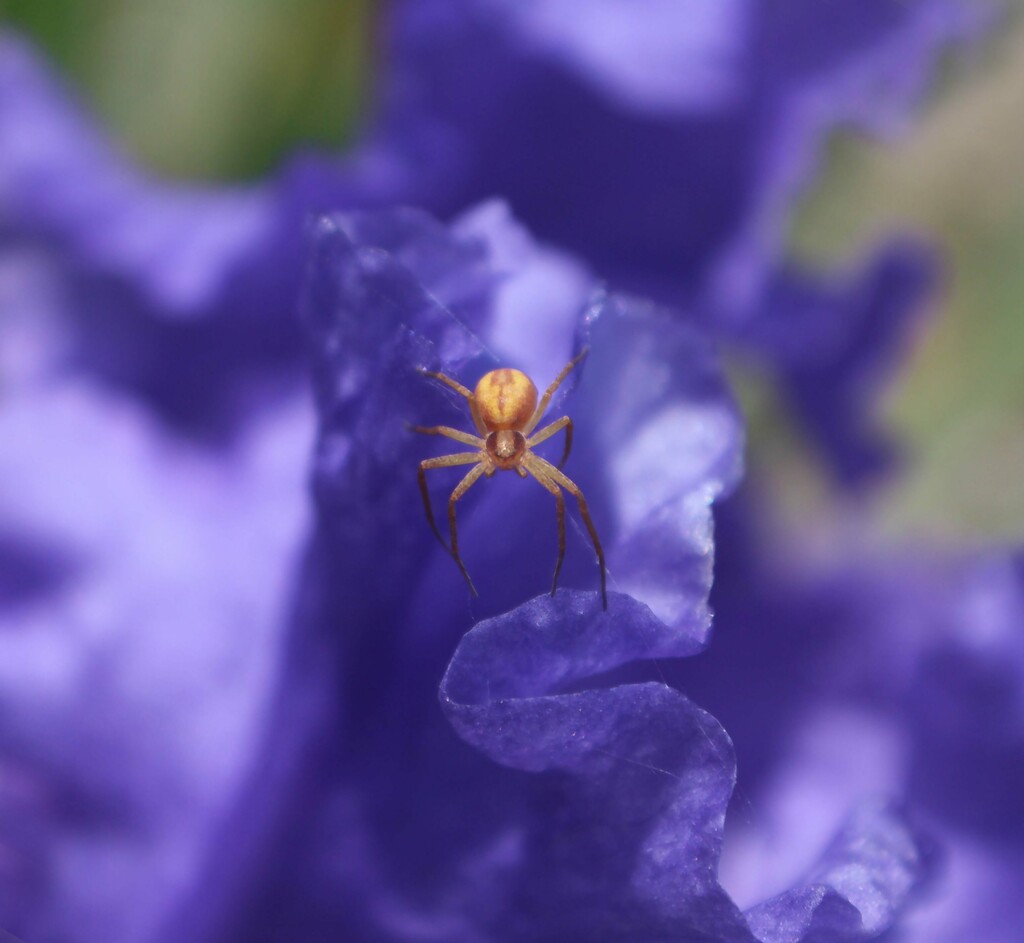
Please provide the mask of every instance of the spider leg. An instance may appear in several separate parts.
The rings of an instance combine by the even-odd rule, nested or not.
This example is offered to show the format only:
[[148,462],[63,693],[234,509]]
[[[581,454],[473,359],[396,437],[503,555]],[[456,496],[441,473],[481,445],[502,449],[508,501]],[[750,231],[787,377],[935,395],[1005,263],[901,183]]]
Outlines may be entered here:
[[424,375],[438,380],[465,398],[468,402],[473,420],[478,432],[482,435],[486,435],[486,429],[481,420],[474,395],[471,391],[457,381],[442,373],[421,369],[420,372]]
[[552,585],[551,596],[555,595],[560,571],[563,562],[565,551],[565,510],[564,497],[558,485],[544,474],[539,468],[528,466],[529,473],[547,490],[556,498],[556,512],[558,532],[558,552]]
[[485,472],[488,467],[486,461],[482,461],[472,469],[468,473],[456,487],[449,498],[448,507],[448,514],[450,527],[451,547],[450,551],[465,579],[473,596],[478,596],[477,592],[459,554],[457,532],[456,512],[455,505],[469,489]]
[[420,372],[424,375],[438,380],[457,392],[468,400],[473,398],[471,391],[455,380],[442,373],[421,369]]
[[523,460],[528,470],[536,476],[538,470],[546,477],[573,495],[577,500],[582,518],[587,529],[597,555],[600,571],[602,602],[603,608],[607,610],[606,577],[606,563],[602,547],[589,513],[587,503],[580,488],[560,470],[542,458],[532,453],[527,453]]
[[485,440],[469,433],[446,426],[425,427],[419,426],[412,426],[412,431],[423,434],[444,436],[467,445],[475,446],[479,448],[483,449],[485,445]]
[[529,435],[543,417],[552,397],[573,368],[585,357],[590,348],[585,348],[566,365],[546,390],[531,418],[522,430],[524,435]]
[[427,470],[475,463],[481,461],[481,455],[477,452],[471,453],[458,453],[424,460],[420,463],[418,471],[419,485],[428,522],[434,534],[443,547],[448,550],[437,526],[432,509],[425,474]]
[[573,435],[573,423],[570,417],[565,416],[553,422],[527,440],[527,445],[531,448],[551,437],[564,428],[565,432],[565,443],[562,457],[556,468],[561,469],[567,460],[571,450]]

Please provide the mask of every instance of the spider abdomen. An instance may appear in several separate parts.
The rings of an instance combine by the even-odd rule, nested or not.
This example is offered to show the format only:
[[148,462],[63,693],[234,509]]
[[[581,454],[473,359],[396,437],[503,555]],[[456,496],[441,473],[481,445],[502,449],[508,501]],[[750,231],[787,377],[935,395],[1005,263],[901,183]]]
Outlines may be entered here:
[[489,431],[520,429],[530,420],[537,406],[538,394],[534,384],[526,374],[512,368],[501,368],[487,373],[478,382],[474,394],[480,418]]

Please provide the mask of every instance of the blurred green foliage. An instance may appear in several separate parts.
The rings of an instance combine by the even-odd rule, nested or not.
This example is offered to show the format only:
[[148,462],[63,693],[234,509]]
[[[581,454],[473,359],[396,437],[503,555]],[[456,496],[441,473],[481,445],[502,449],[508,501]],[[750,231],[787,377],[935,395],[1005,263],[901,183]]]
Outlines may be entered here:
[[271,170],[299,144],[339,147],[352,132],[368,94],[371,0],[3,0],[3,19],[35,37],[130,154],[152,169],[176,177],[220,180],[253,178]]
[[[884,144],[843,137],[832,146],[823,179],[810,195],[793,231],[794,253],[805,260],[832,265],[866,255],[877,238],[896,230],[918,230],[942,249],[948,264],[949,284],[934,300],[934,314],[906,373],[887,403],[888,421],[909,449],[905,473],[855,508],[893,535],[976,541],[1024,537],[1024,30],[1018,21],[966,68],[952,68],[943,87],[907,136]],[[372,83],[372,0],[5,0],[4,19],[35,36],[129,153],[153,170],[176,177],[227,180],[254,178],[269,171],[301,144],[340,148],[355,130]],[[777,487],[781,507],[804,516],[809,506],[834,516],[836,499],[762,383],[748,366],[737,371],[751,417],[752,461]]]
[[992,538],[1019,541],[1024,535],[1024,29],[1018,20],[974,60],[952,71],[940,94],[906,137],[884,144],[844,139],[834,146],[824,179],[804,208],[793,236],[796,253],[806,259],[833,264],[867,250],[876,240],[895,230],[919,232],[942,252],[948,273],[907,371],[888,399],[887,420],[908,451],[907,472],[876,497],[877,518],[890,533],[979,543]]

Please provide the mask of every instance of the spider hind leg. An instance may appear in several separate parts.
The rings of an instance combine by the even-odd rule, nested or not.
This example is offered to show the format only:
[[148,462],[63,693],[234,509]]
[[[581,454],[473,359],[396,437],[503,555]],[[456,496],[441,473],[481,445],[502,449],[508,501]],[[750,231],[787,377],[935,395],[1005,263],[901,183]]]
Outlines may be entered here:
[[[469,586],[473,595],[478,595],[458,552],[456,521],[454,504],[482,474],[486,473],[489,467],[488,462],[482,461],[479,451],[470,453],[458,453],[425,460],[420,463],[418,471],[419,485],[428,522],[435,536],[442,547],[453,556]],[[425,472],[428,470],[470,464],[476,465],[455,488],[449,499],[448,512],[452,546],[446,545],[437,526],[430,499]]]
[[566,475],[546,460],[530,452],[525,460],[527,468],[538,479],[542,476],[546,478],[553,484],[559,486],[576,498],[582,519],[590,537],[598,560],[600,575],[602,606],[607,611],[606,573],[607,569],[603,549],[590,515],[588,506],[581,489]]
[[479,596],[459,553],[458,544],[456,510],[455,505],[469,489],[474,484],[485,474],[487,463],[481,462],[471,469],[453,491],[448,501],[448,512],[451,544],[450,552],[466,581],[473,596]]
[[564,498],[561,488],[535,467],[531,467],[528,472],[547,490],[556,498],[556,513],[558,533],[558,552],[552,583],[551,596],[555,595],[557,588],[558,580],[565,553],[565,507]]

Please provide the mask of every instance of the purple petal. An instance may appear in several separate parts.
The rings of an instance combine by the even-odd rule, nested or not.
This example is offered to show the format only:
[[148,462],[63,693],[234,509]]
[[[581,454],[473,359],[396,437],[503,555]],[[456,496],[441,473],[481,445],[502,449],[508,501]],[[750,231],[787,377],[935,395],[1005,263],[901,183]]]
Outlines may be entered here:
[[912,590],[925,596],[914,600],[925,618],[919,620],[919,652],[908,694],[909,722],[913,737],[911,785],[920,801],[954,825],[1000,842],[1011,836],[1017,842],[1024,833],[1024,640],[1024,555],[1019,551],[1013,555],[989,555],[955,567],[942,568]]
[[178,184],[154,179],[131,164],[94,126],[25,42],[6,32],[0,39],[0,140],[0,269],[11,255],[33,253],[45,262],[45,278],[31,288],[63,332],[62,358],[150,401],[166,416],[193,431],[234,431],[244,415],[298,380],[301,343],[295,316],[301,280],[305,214],[329,200],[356,201],[346,173],[334,173],[332,185],[298,203],[288,181],[236,188]]
[[[413,475],[423,444],[408,426],[434,424],[455,414],[454,403],[437,395],[436,387],[417,371],[424,367],[460,373],[465,365],[483,357],[483,346],[471,330],[427,291],[408,266],[421,261],[441,282],[449,271],[426,251],[434,234],[443,233],[444,246],[452,252],[449,268],[466,270],[468,281],[477,279],[478,246],[460,245],[421,213],[400,213],[396,216],[323,218],[314,235],[314,253],[305,309],[314,355],[314,373],[321,418],[314,475],[325,533],[352,566],[345,581],[363,606],[392,608],[405,602],[400,589],[407,586],[431,537],[428,528],[408,526],[422,521],[422,510]],[[379,237],[367,244],[357,241],[363,233]]]
[[889,809],[867,806],[855,813],[808,876],[804,885],[753,908],[747,915],[754,933],[764,943],[842,943],[872,939],[889,928],[926,871],[920,843],[901,817]]
[[564,593],[556,599],[538,598],[506,615],[477,624],[457,648],[441,687],[442,704],[459,734],[500,763],[535,772],[559,772],[548,781],[548,800],[537,807],[535,821],[525,838],[529,860],[508,909],[495,916],[501,939],[564,939],[572,936],[640,940],[709,936],[717,940],[750,940],[743,919],[715,879],[725,808],[735,779],[731,745],[718,723],[677,692],[656,682],[558,694],[624,662],[672,650],[672,637],[646,607],[616,594],[607,613],[595,608],[589,596]]
[[947,835],[948,853],[939,890],[927,904],[906,921],[900,937],[910,943],[954,943],[966,939],[983,940],[987,943],[1016,943],[1024,917],[1024,904],[1019,893],[1020,877],[1024,863],[1019,846],[979,845],[962,835],[951,840]]
[[[758,819],[769,818],[768,828],[740,828],[741,846],[727,852],[724,884],[748,901],[770,880],[784,882],[795,870],[790,853],[834,827],[838,808],[852,792],[896,794],[928,818],[928,828],[944,852],[931,899],[905,923],[907,940],[1015,939],[1021,911],[1008,887],[1019,881],[1022,768],[1021,708],[1024,677],[1020,627],[1024,611],[1024,572],[1017,554],[938,560],[933,553],[859,559],[848,547],[832,565],[794,566],[792,554],[803,552],[793,536],[771,535],[768,544],[752,525],[756,506],[732,504],[718,522],[719,575],[713,596],[716,613],[715,641],[705,653],[666,669],[666,676],[719,716],[734,739],[741,772],[739,784]],[[738,517],[749,529],[737,532]]]
[[[285,658],[291,644],[284,612],[304,521],[301,481],[308,427],[303,409],[288,409],[251,434],[232,457],[217,457],[187,448],[156,431],[144,414],[85,385],[68,383],[9,397],[0,416],[0,528],[4,559],[29,580],[0,596],[0,924],[29,939],[150,941],[173,927],[198,940],[246,870],[295,761],[295,748],[308,734],[320,693],[315,673],[304,674],[305,687],[293,688]],[[264,766],[268,754],[275,756],[275,771]]]
[[[441,701],[456,731],[499,764],[549,776],[536,784],[541,796],[546,782],[551,800],[534,802],[535,819],[524,840],[528,862],[509,908],[497,914],[495,939],[563,939],[574,934],[639,940],[688,938],[753,939],[716,879],[725,810],[736,777],[731,744],[713,719],[665,684],[652,682],[589,689],[602,676],[629,661],[684,650],[648,610],[627,597],[613,596],[609,612],[599,612],[584,595],[564,594],[556,599],[536,599],[507,614],[478,624],[461,641],[441,685]],[[794,888],[752,909],[748,915],[754,936],[765,943],[839,943],[873,938],[890,926],[928,870],[921,842],[897,813],[884,807],[865,806],[853,816],[806,878]]]
[[713,549],[711,503],[735,484],[741,470],[741,422],[725,386],[713,351],[697,333],[676,324],[666,313],[637,302],[612,298],[591,313],[591,355],[586,369],[602,381],[588,386],[585,377],[578,391],[579,411],[598,432],[598,455],[604,458],[616,529],[609,556],[612,585],[646,603],[668,624],[707,623],[706,596],[710,588]]
[[[535,363],[565,363],[575,335],[585,327],[589,352],[568,405],[576,423],[576,449],[581,458],[569,466],[603,529],[612,583],[651,605],[661,618],[675,625],[708,623],[705,600],[711,577],[711,500],[734,485],[740,466],[740,421],[708,343],[652,305],[598,294],[585,311],[579,273],[572,266],[540,265],[524,234],[501,212],[476,210],[447,233],[418,213],[352,216],[321,224],[307,308],[318,359],[318,386],[324,420],[318,459],[319,492],[340,546],[360,546],[363,561],[382,558],[371,549],[386,539],[392,562],[386,577],[367,574],[359,583],[361,592],[385,579],[374,595],[390,595],[396,575],[417,558],[412,548],[430,546],[427,529],[411,532],[406,522],[420,519],[415,489],[389,486],[400,473],[407,481],[428,444],[409,434],[404,423],[431,425],[457,416],[415,367],[441,368],[470,386],[495,361],[481,359],[485,350],[513,344]],[[552,521],[550,497],[539,487],[520,486],[514,495],[486,482],[461,514],[467,547],[500,526],[504,541],[484,548],[482,592],[499,583],[523,596],[532,567],[513,573],[501,563],[528,534],[523,525],[541,516]],[[579,552],[567,562],[565,585],[572,585],[581,571]],[[458,586],[457,571],[447,562],[450,590]],[[405,531],[403,551],[396,553],[397,531]],[[463,418],[451,420],[467,427],[465,404],[457,402]],[[549,343],[566,351],[554,360]]]
[[495,17],[506,17],[506,27],[516,33],[518,41],[539,56],[550,58],[623,107],[664,117],[728,104],[737,92],[737,63],[743,51],[748,4],[742,0],[697,0],[688,5],[684,21],[672,0],[645,0],[641,6],[610,0],[586,3],[579,0],[537,0],[520,4],[490,2]]
[[379,139],[394,134],[397,152],[418,145],[422,151],[420,204],[447,213],[499,193],[540,237],[579,254],[618,285],[664,297],[694,300],[725,317],[752,306],[779,261],[792,204],[815,174],[819,150],[833,129],[851,123],[879,132],[899,125],[922,91],[943,49],[977,32],[981,17],[958,0],[879,0],[858,5],[732,2],[687,4],[648,2],[639,17],[633,4],[604,0],[584,18],[569,0],[539,0],[525,4],[435,0],[400,5],[392,17],[393,72],[386,80]]
[[767,296],[765,313],[741,329],[737,339],[770,365],[780,378],[784,394],[794,414],[814,440],[840,480],[856,485],[891,465],[894,447],[876,427],[875,413],[881,392],[904,360],[919,327],[925,304],[937,274],[935,260],[917,245],[902,242],[883,249],[854,278],[827,280],[789,272],[778,278]]

